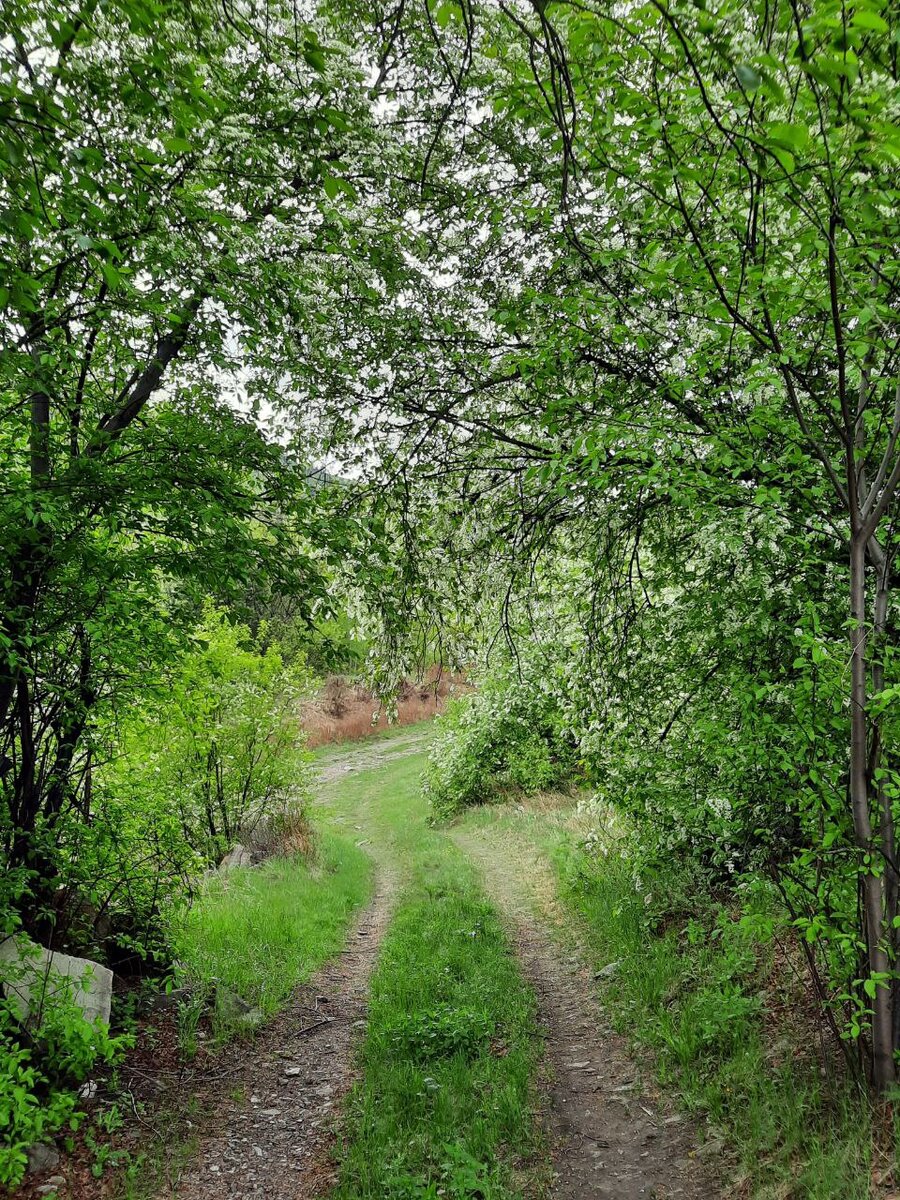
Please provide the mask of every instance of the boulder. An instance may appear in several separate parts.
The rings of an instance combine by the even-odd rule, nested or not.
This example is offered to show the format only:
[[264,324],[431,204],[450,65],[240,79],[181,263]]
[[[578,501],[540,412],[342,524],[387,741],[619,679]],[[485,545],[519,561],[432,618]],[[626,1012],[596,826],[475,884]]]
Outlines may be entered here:
[[219,871],[227,871],[239,867],[251,866],[252,858],[250,851],[245,846],[240,843],[236,843],[234,847],[224,856],[219,865]]
[[48,950],[20,934],[8,937],[0,943],[0,975],[5,993],[21,1021],[33,1016],[39,1017],[44,1004],[55,996],[66,997],[80,1009],[86,1020],[92,1023],[99,1019],[108,1024],[111,1008],[113,973],[109,968],[90,960]]
[[59,1163],[59,1153],[54,1146],[42,1143],[35,1143],[27,1149],[28,1163],[27,1170],[29,1174],[41,1174],[53,1170]]

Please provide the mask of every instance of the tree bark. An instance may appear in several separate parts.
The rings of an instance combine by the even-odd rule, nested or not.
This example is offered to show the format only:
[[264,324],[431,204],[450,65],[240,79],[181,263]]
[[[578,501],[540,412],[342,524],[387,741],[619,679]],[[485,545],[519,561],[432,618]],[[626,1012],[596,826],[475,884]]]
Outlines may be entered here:
[[883,1092],[896,1081],[892,1013],[892,990],[889,979],[890,963],[887,949],[885,872],[875,850],[870,809],[868,755],[868,639],[866,625],[866,539],[864,530],[856,529],[852,533],[850,554],[851,630],[851,719],[850,798],[855,836],[859,848],[867,857],[862,881],[869,971],[877,977],[873,1003],[872,1036],[873,1056],[872,1081],[876,1091]]

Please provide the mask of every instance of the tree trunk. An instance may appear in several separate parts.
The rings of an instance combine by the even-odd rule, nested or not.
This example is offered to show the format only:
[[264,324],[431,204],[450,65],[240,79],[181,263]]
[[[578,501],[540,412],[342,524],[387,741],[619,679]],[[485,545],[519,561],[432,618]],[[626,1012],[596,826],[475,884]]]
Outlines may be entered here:
[[863,878],[863,891],[869,972],[882,979],[877,980],[873,1002],[872,1035],[873,1056],[872,1081],[876,1091],[883,1092],[895,1082],[894,1049],[889,957],[887,950],[885,873],[874,846],[870,807],[868,759],[868,641],[866,625],[866,539],[860,530],[854,530],[851,540],[850,577],[852,626],[851,631],[851,721],[850,798],[855,836],[859,848],[866,856]]

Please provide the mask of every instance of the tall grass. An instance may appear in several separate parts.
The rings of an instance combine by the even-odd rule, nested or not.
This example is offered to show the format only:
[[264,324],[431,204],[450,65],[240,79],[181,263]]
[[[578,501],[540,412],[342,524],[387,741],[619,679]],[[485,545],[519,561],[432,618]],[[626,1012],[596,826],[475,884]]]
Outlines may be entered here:
[[305,982],[326,959],[341,950],[352,915],[367,899],[371,890],[371,868],[367,856],[353,842],[330,831],[323,831],[317,841],[317,855],[312,862],[300,857],[274,859],[256,868],[238,869],[212,877],[202,897],[180,918],[175,933],[176,950],[189,978],[201,984],[216,980],[267,1015],[274,1013],[298,984]]
[[301,722],[305,733],[307,746],[311,749],[326,745],[362,740],[395,727],[420,723],[433,718],[444,710],[448,697],[455,692],[466,690],[469,685],[462,677],[432,668],[421,683],[407,682],[397,699],[396,710],[391,721],[375,696],[362,684],[331,675],[324,681],[319,696],[304,703],[301,709]]

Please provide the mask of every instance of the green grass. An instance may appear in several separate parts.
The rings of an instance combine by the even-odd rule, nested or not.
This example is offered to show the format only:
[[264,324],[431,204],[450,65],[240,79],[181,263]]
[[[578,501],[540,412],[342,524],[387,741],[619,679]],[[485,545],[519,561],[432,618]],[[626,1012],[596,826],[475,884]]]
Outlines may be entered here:
[[[495,842],[518,875],[532,907],[556,919],[561,941],[578,943],[597,972],[616,962],[615,972],[597,982],[603,1004],[615,1027],[647,1052],[666,1093],[675,1094],[695,1117],[709,1139],[723,1144],[722,1168],[736,1195],[770,1200],[869,1200],[874,1167],[888,1166],[892,1156],[889,1133],[882,1134],[885,1150],[873,1151],[873,1113],[831,1047],[828,1072],[821,1074],[821,1048],[810,1028],[808,1012],[775,1026],[764,1011],[773,997],[787,1014],[803,990],[783,960],[774,959],[772,944],[736,922],[737,908],[725,909],[673,863],[662,878],[644,880],[650,903],[636,892],[629,866],[613,853],[601,858],[580,848],[585,828],[570,804],[529,805],[485,806],[464,814],[460,828]],[[534,850],[552,867],[550,877],[535,869]]]
[[[651,903],[636,891],[629,866],[614,853],[604,857],[589,854],[579,846],[586,828],[567,804],[537,808],[526,803],[476,808],[465,814],[459,827],[498,846],[522,882],[523,900],[555,921],[561,941],[578,945],[596,971],[618,964],[597,986],[614,1027],[649,1053],[650,1061],[666,1092],[678,1096],[711,1141],[723,1143],[722,1167],[735,1195],[766,1200],[869,1200],[872,1163],[872,1113],[834,1054],[828,1075],[821,1076],[819,1046],[811,1044],[808,1015],[775,1030],[764,1009],[773,996],[787,1012],[799,989],[792,974],[773,959],[772,946],[741,925],[673,863],[664,878],[644,881]],[[534,850],[548,869],[535,868]]]
[[791,1045],[791,1028],[774,1037],[764,1021],[762,984],[769,950],[706,897],[681,890],[675,869],[658,887],[666,890],[668,906],[682,910],[677,919],[660,923],[648,920],[648,907],[635,891],[627,866],[614,856],[598,861],[568,845],[557,856],[562,899],[581,920],[591,956],[597,969],[617,961],[615,974],[601,982],[604,1003],[618,1029],[652,1051],[658,1077],[721,1136],[726,1148],[738,1155],[738,1173],[755,1197],[803,1197],[807,1200],[866,1200],[870,1195],[871,1115],[851,1081],[840,1076],[822,1079],[818,1055],[808,1046]]
[[474,870],[445,835],[426,826],[427,809],[419,791],[423,755],[415,755],[339,781],[330,788],[332,820],[362,825],[378,855],[404,876],[400,901],[381,951],[373,981],[367,1035],[359,1057],[363,1075],[348,1101],[339,1155],[342,1169],[334,1200],[372,1200],[439,1197],[496,1200],[522,1195],[523,1163],[540,1150],[532,1108],[532,1080],[537,1058],[534,997],[522,980],[496,913],[479,889]]
[[342,948],[352,916],[367,900],[371,891],[371,861],[349,838],[324,829],[318,833],[316,859],[310,864],[301,858],[275,859],[255,868],[237,869],[213,878],[203,896],[183,915],[176,931],[176,951],[190,978],[200,982],[218,981],[269,1017],[281,1006],[296,986],[306,981],[317,968]]

